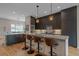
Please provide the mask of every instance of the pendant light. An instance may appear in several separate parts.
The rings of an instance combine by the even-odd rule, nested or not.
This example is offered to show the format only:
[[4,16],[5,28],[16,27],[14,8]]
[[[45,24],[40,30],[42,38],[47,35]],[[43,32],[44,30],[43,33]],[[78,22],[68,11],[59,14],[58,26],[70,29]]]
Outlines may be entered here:
[[52,21],[53,20],[52,11],[52,2],[50,5],[50,13],[49,20]]
[[36,9],[37,7],[36,19],[36,23],[39,23],[38,14],[38,10],[39,6],[37,4]]

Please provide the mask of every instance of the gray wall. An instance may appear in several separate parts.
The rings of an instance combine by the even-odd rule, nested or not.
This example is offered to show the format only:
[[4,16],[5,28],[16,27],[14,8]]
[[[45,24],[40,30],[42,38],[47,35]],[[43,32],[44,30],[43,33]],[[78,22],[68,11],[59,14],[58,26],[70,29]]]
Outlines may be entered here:
[[4,35],[6,33],[11,33],[11,24],[23,24],[25,27],[25,22],[21,21],[9,20],[10,19],[0,18],[0,35]]

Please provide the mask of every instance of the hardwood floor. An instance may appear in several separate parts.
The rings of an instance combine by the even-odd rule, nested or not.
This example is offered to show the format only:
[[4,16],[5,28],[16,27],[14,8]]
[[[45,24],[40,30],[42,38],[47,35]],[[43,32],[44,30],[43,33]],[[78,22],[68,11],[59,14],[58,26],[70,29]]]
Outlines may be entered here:
[[[18,43],[20,44],[17,44],[9,46],[0,46],[0,56],[31,56],[35,55],[35,53],[30,55],[27,54],[27,50],[22,50],[23,46],[23,43]],[[69,56],[79,56],[79,49],[73,48],[74,47],[69,47]]]
[[34,56],[37,52],[36,50],[34,54],[29,54],[31,55],[27,54],[27,50],[23,50],[22,48],[24,47],[23,43],[19,43],[14,45],[8,46],[3,46],[5,47],[1,46],[0,47],[0,56]]
[[79,56],[79,49],[78,48],[70,47],[69,48],[69,56]]

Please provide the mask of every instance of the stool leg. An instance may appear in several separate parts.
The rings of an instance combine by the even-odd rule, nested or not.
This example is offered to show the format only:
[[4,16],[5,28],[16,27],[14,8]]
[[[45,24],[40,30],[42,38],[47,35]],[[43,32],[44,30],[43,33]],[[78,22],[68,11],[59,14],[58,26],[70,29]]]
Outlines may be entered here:
[[37,43],[38,47],[38,53],[34,56],[41,56],[39,53],[39,42]]
[[50,48],[50,55],[53,56],[57,56],[57,55],[54,51],[53,53],[53,49],[51,45]]
[[38,43],[38,55],[39,53],[39,41]]
[[38,44],[38,53],[34,56],[42,56],[44,55],[40,54],[40,42],[36,43]]
[[32,40],[30,40],[30,50],[26,52],[29,54],[33,54],[34,52],[34,50],[32,50]]
[[21,49],[26,50],[29,48],[26,46],[26,38],[24,42],[24,47]]
[[32,40],[30,40],[30,52],[32,49]]
[[52,57],[52,51],[53,53],[52,48],[52,44],[50,47],[50,54]]

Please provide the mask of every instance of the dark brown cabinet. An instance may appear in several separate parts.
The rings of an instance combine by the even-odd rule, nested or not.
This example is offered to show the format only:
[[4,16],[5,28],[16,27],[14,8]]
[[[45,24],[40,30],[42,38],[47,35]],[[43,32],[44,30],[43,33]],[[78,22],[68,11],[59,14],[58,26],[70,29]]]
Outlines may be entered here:
[[51,22],[49,19],[49,15],[44,17],[39,18],[39,23],[35,23],[36,26],[34,27],[37,29],[46,29],[46,27],[51,26],[52,26],[52,29],[61,29],[61,13],[57,13],[52,15],[53,16],[53,20]]
[[76,47],[77,47],[77,8],[76,7],[72,7],[61,11],[61,15],[62,25],[62,34],[64,35],[68,35],[69,37],[69,45]]

